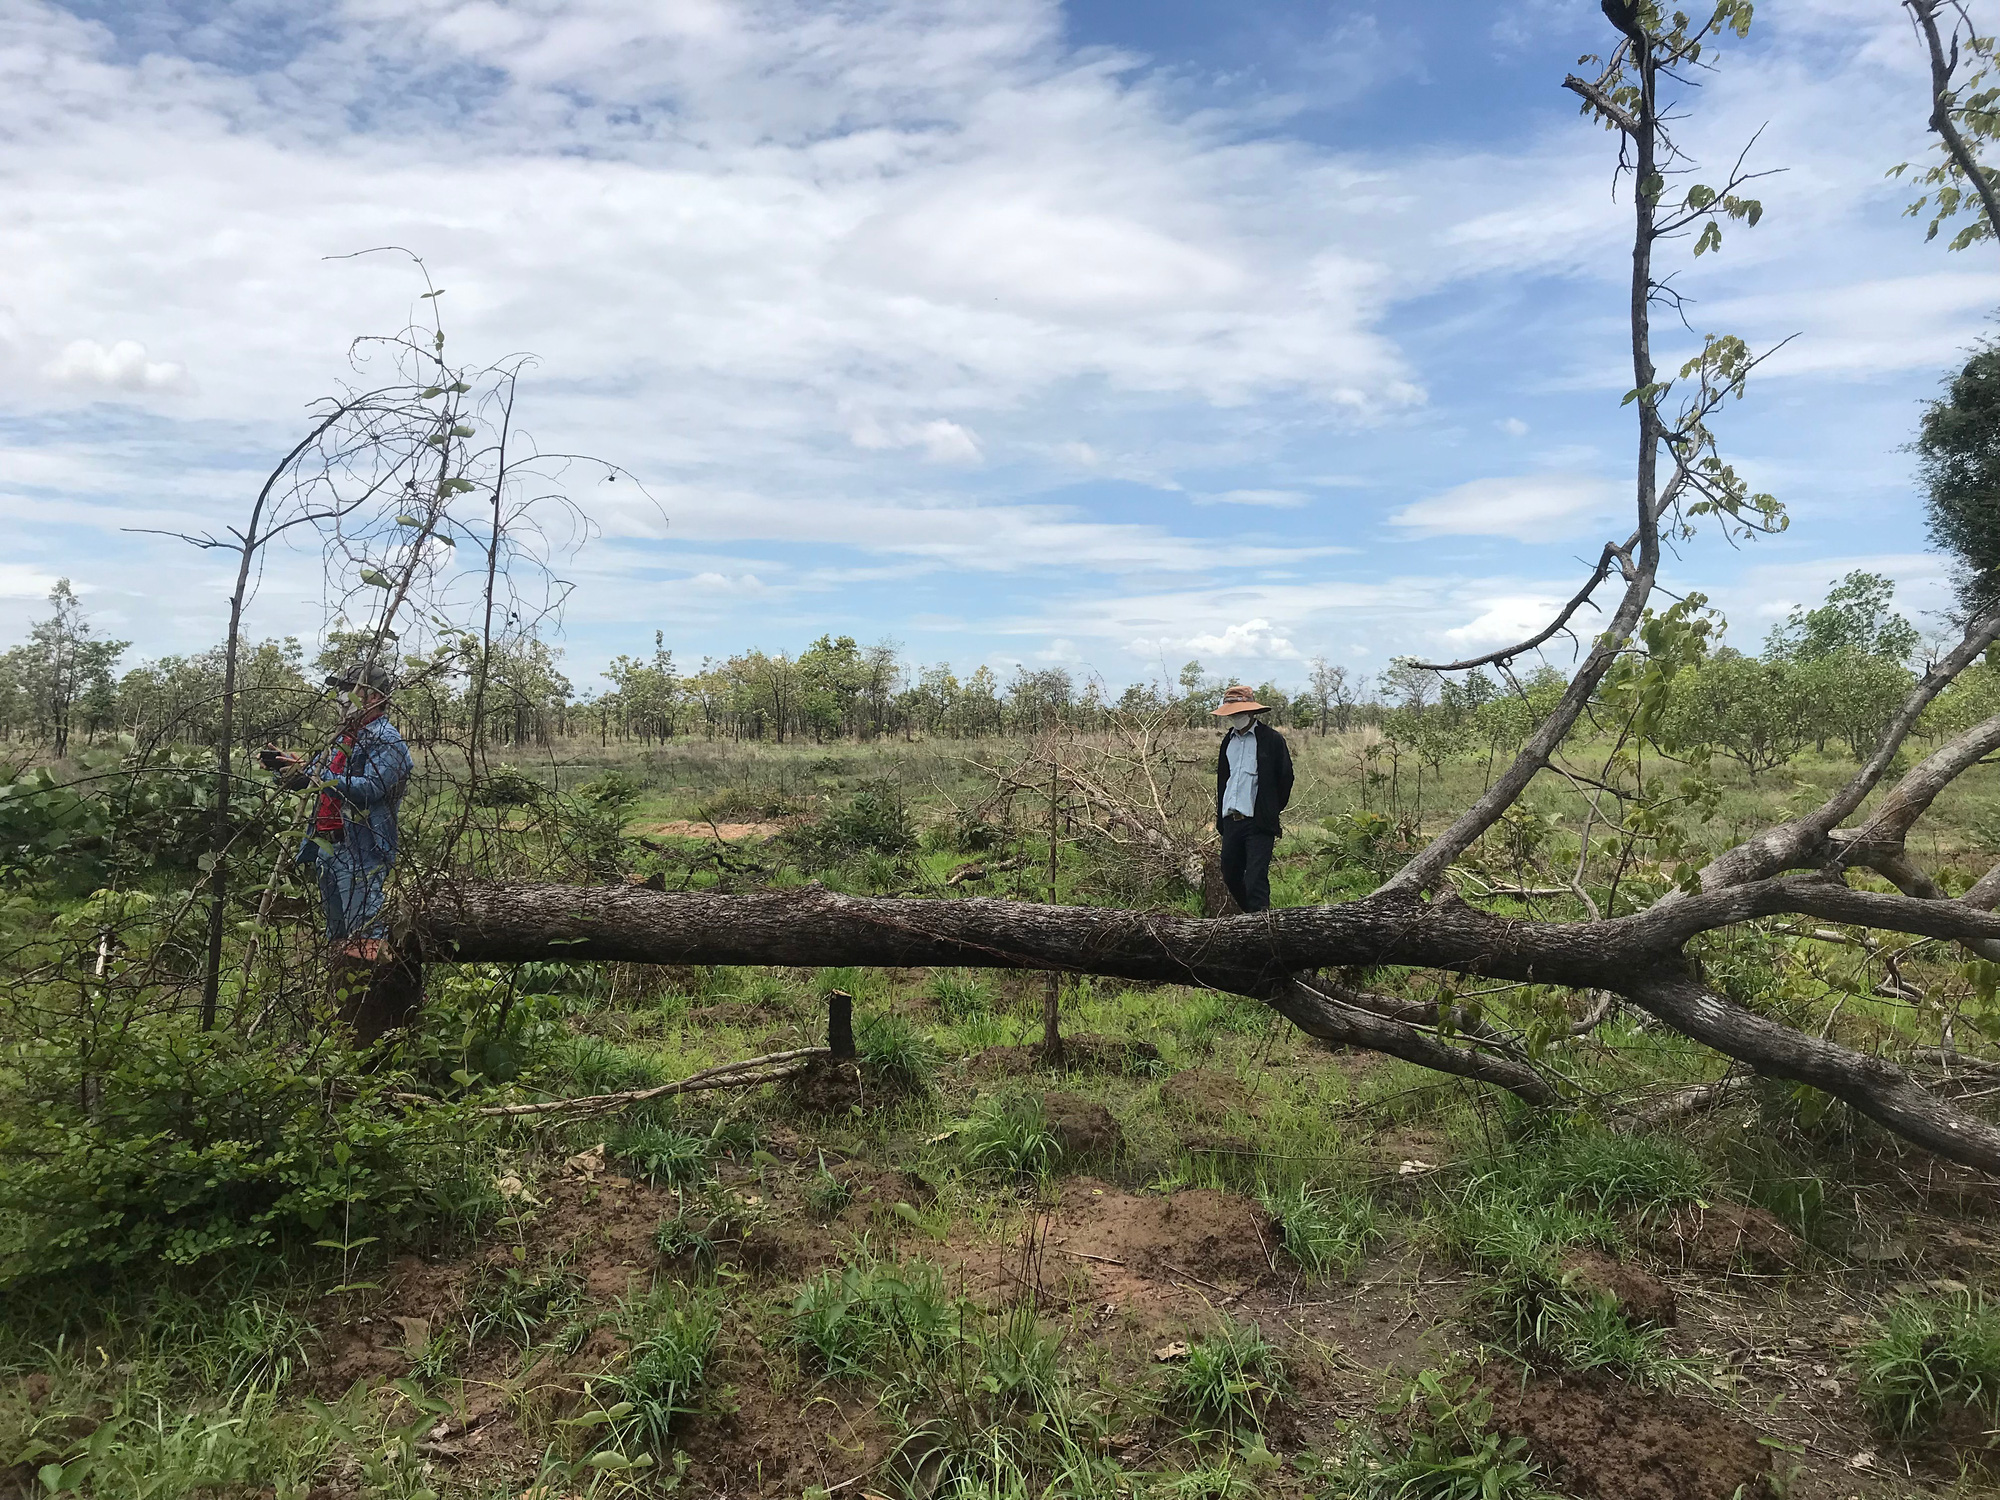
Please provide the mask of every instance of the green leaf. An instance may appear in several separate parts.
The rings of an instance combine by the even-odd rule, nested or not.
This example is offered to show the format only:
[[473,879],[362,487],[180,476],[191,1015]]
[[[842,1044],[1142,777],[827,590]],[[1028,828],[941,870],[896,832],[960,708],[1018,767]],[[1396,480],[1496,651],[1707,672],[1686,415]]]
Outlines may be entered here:
[[394,586],[392,581],[378,569],[362,569],[359,580],[364,584],[390,590]]
[[425,389],[421,394],[420,399],[431,399],[443,394],[443,388],[434,386]]
[[469,384],[461,380],[448,387],[448,390],[454,393],[467,393],[470,389]]
[[461,423],[453,426],[451,430],[451,435],[459,437],[469,437],[475,435],[475,428],[468,424]]
[[452,1071],[451,1079],[462,1087],[470,1087],[475,1081],[474,1075],[462,1068]]
[[470,493],[475,487],[470,481],[459,478],[447,478],[440,483],[439,492],[441,496],[448,496],[458,493]]
[[424,523],[420,518],[407,514],[401,514],[396,517],[396,524],[413,527],[421,527]]
[[440,288],[435,290],[421,295],[420,300],[430,300],[442,296],[446,289]]

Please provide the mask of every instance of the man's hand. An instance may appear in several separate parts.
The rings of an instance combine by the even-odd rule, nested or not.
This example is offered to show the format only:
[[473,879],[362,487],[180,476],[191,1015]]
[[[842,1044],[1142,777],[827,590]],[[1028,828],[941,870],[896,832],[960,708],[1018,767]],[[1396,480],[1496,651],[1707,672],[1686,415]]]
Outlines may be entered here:
[[268,743],[259,751],[259,759],[264,768],[276,776],[282,788],[295,791],[305,789],[311,782],[302,757],[278,750],[274,745]]

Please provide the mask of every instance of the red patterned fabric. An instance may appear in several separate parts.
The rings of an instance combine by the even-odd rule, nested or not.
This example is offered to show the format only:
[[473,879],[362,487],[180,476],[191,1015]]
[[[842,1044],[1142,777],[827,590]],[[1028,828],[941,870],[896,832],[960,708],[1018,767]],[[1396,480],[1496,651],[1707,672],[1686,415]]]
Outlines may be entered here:
[[[344,827],[340,800],[331,790],[324,790],[319,795],[314,817],[314,832],[320,836],[337,840],[344,836]],[[330,777],[344,774],[349,746],[345,740],[335,746],[326,770]]]

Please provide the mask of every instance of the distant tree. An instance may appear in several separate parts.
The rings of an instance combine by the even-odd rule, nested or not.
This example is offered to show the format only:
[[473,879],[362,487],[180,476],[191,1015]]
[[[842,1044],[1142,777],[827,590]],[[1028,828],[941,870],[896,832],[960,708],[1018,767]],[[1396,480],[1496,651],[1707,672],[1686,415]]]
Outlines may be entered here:
[[61,578],[47,597],[54,613],[31,628],[29,642],[8,653],[9,673],[35,734],[46,738],[55,757],[65,757],[80,705],[91,701],[104,714],[116,700],[110,672],[130,642],[93,639],[91,626],[67,578]]
[[1741,764],[1753,782],[1763,773],[1785,763],[1814,736],[1806,677],[1795,664],[1784,660],[1764,661],[1724,648],[1699,665],[1674,676],[1660,738],[1663,747],[1677,754],[1720,754]]
[[1955,585],[1962,608],[1972,614],[2000,598],[2000,347],[1989,341],[1975,350],[1959,373],[1951,379],[1946,397],[1927,405],[1913,449],[1918,456],[1918,474],[1926,490],[1926,510],[1932,541],[1955,559]]
[[1328,663],[1324,656],[1315,656],[1310,663],[1309,694],[1315,710],[1315,722],[1319,734],[1324,735],[1331,719],[1336,719],[1336,727],[1342,731],[1347,729],[1355,697],[1347,667]]
[[1799,605],[1768,635],[1765,654],[1770,658],[1807,662],[1840,653],[1879,656],[1900,664],[1916,651],[1920,638],[1917,628],[1891,607],[1896,585],[1885,575],[1856,570],[1832,585],[1824,603],[1809,612]]

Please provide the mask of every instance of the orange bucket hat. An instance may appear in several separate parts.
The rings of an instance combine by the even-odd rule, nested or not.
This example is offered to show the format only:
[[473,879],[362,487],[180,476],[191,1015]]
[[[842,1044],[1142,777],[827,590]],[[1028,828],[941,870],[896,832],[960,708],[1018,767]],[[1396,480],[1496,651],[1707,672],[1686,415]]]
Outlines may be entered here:
[[1268,706],[1256,701],[1253,690],[1246,686],[1231,686],[1226,690],[1221,705],[1211,711],[1212,715],[1225,716],[1249,712],[1266,711]]

